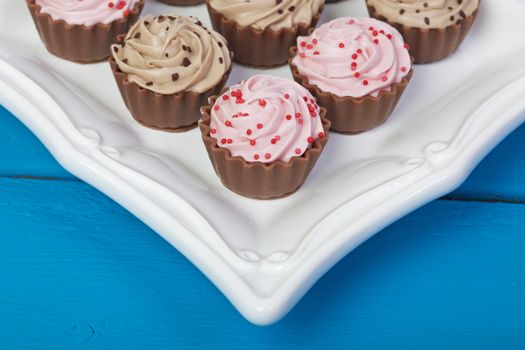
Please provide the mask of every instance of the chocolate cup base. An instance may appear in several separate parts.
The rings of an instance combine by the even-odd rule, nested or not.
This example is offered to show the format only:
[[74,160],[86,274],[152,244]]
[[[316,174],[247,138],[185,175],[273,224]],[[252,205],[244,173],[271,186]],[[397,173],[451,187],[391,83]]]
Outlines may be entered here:
[[[410,70],[406,77],[399,83],[393,84],[390,90],[382,90],[377,97],[369,96],[358,98],[347,96],[339,96],[322,90],[316,85],[310,84],[308,78],[299,73],[298,69],[292,62],[293,58],[290,58],[289,64],[294,80],[307,89],[315,96],[319,105],[327,109],[327,117],[331,122],[331,130],[342,134],[351,135],[363,133],[384,124],[395,108],[408,84],[413,74],[413,70]],[[293,47],[290,51],[293,57],[297,52],[297,48]]]
[[378,121],[372,128],[366,130],[362,130],[356,131],[358,130],[352,131],[342,131],[336,130],[332,128],[329,130],[332,132],[334,132],[338,134],[350,136],[355,135],[359,135],[371,130],[379,127],[383,125],[388,121],[388,117],[382,121]]
[[318,14],[314,16],[309,24],[301,24],[293,28],[287,28],[276,31],[268,28],[264,30],[257,29],[251,26],[241,26],[236,22],[227,18],[222,14],[211,7],[208,1],[207,6],[214,29],[223,35],[227,40],[229,46],[234,53],[234,61],[245,66],[257,68],[270,68],[285,65],[289,57],[289,48],[295,44],[298,36],[307,34],[310,28],[315,27],[320,18],[323,8],[321,8]]
[[415,64],[427,64],[437,62],[446,58],[454,53],[459,47],[464,40],[471,28],[476,18],[479,11],[479,7],[475,12],[458,23],[453,24],[443,28],[435,29],[437,28],[428,29],[408,27],[398,23],[388,21],[385,17],[380,15],[373,6],[367,5],[369,14],[372,17],[388,23],[396,28],[402,35],[405,41],[409,46],[410,53],[414,58]]
[[180,6],[191,6],[201,4],[205,2],[205,0],[158,0],[160,1],[167,4],[171,5]]
[[122,96],[127,107],[134,119],[142,125],[152,129],[173,132],[180,132],[192,129],[198,121],[200,116],[199,111],[200,107],[205,104],[210,96],[220,93],[224,86],[229,76],[232,67],[225,73],[221,81],[214,87],[203,93],[189,92],[185,92],[169,95],[162,95],[146,89],[133,82],[127,81],[127,74],[119,70],[116,62],[112,56],[109,61],[116,81]]
[[198,121],[193,124],[190,125],[177,128],[161,128],[151,125],[149,125],[142,121],[134,118],[133,119],[142,126],[153,130],[166,132],[169,133],[180,133],[188,131],[195,129],[198,125]]
[[105,62],[107,61],[109,54],[109,49],[108,51],[108,55],[104,57],[100,58],[86,59],[80,59],[74,58],[69,55],[63,55],[63,52],[55,52],[53,46],[49,46],[45,44],[44,44],[46,48],[47,51],[53,55],[61,59],[76,63],[77,64],[83,65],[87,65]]
[[201,108],[202,117],[199,124],[203,140],[211,162],[216,173],[225,187],[236,194],[253,199],[276,199],[289,196],[297,191],[304,183],[315,165],[327,142],[329,135],[330,122],[325,116],[327,110],[321,107],[321,118],[325,135],[324,137],[316,140],[311,147],[301,157],[294,157],[287,163],[277,161],[268,164],[257,162],[248,162],[241,157],[232,157],[229,150],[219,147],[216,139],[210,135],[210,125],[211,121],[210,112],[217,96],[213,96],[207,105]]
[[128,30],[139,17],[145,2],[142,0],[137,3],[130,14],[126,17],[118,19],[108,24],[104,24],[100,23],[89,26],[68,24],[63,20],[53,20],[50,14],[41,12],[41,7],[36,4],[35,0],[26,0],[28,7],[40,37],[46,48],[50,53],[60,58],[79,63],[85,64],[99,62],[106,60],[110,55],[110,46],[117,41],[117,36],[121,34],[125,34]]
[[245,193],[241,191],[237,191],[237,189],[233,186],[231,186],[226,182],[219,176],[219,179],[222,185],[230,191],[240,196],[248,198],[260,200],[269,201],[277,200],[289,197],[298,192],[301,188],[302,184],[298,186],[298,187],[291,191],[278,196],[272,197],[258,197],[246,195]]
[[285,64],[284,63],[280,63],[272,65],[266,65],[260,66],[262,65],[256,65],[244,62],[242,62],[234,56],[233,61],[236,63],[243,66],[244,67],[256,69],[267,70],[271,70],[276,68],[281,67]]

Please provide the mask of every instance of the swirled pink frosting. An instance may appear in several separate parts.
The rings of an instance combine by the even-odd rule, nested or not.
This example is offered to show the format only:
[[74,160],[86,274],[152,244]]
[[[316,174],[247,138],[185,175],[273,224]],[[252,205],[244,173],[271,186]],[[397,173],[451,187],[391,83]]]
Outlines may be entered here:
[[84,25],[88,26],[100,23],[107,24],[126,16],[131,12],[136,4],[140,0],[36,0],[35,3],[41,7],[41,12],[49,14],[55,20],[61,19],[70,24],[77,25]]
[[394,83],[399,83],[409,72],[411,68],[411,60],[408,50],[400,33],[393,27],[387,23],[370,18],[338,18],[319,27],[308,37],[299,37],[297,41],[298,53],[292,62],[297,66],[299,73],[307,78],[309,83],[317,85],[321,90],[341,96],[362,97],[367,95],[376,96],[383,90],[389,90]]
[[320,116],[320,110],[311,94],[303,87],[291,80],[269,75],[255,75],[249,79],[231,87],[216,100],[211,112],[210,135],[217,140],[219,146],[228,149],[233,157],[239,156],[250,162],[257,162],[270,163],[276,161],[290,162],[291,158],[303,155],[316,139],[324,137],[324,132]]

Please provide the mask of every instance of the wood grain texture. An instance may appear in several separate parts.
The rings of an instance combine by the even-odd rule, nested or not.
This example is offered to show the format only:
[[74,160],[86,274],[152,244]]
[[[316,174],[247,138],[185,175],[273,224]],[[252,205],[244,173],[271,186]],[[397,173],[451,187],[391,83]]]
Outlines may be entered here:
[[522,125],[493,150],[476,169],[464,184],[456,191],[451,195],[456,198],[473,198],[485,200],[501,200],[505,201],[525,203],[525,125]]
[[0,137],[3,141],[3,147],[0,147],[0,176],[11,176],[28,175],[46,177],[74,178],[58,164],[38,139],[21,123],[16,118],[0,105]]
[[258,328],[247,323],[209,281],[180,254],[135,218],[98,191],[72,177],[57,164],[39,142],[10,113],[0,109],[0,135],[6,141],[0,152],[0,349],[283,349],[298,348],[361,349],[524,348],[525,340],[525,204],[488,203],[495,200],[521,203],[525,197],[525,160],[521,153],[525,127],[520,128],[490,155],[460,189],[444,200],[433,202],[383,231],[345,258],[318,283],[282,322],[266,328]]
[[525,322],[525,205],[497,203],[469,203],[454,201],[436,201],[386,229],[352,253],[327,274],[283,321],[271,327],[261,328],[248,324],[204,276],[176,251],[136,219],[106,197],[82,182],[26,180],[0,178],[0,338],[5,349],[259,349],[320,348],[340,349],[361,348],[436,348],[517,348],[525,344],[524,326]]

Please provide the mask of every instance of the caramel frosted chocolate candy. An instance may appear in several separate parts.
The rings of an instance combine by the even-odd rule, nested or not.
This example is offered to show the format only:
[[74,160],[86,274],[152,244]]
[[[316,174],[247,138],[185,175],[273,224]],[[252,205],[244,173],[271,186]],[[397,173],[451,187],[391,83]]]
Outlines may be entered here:
[[226,37],[235,55],[235,60],[243,65],[259,67],[270,67],[285,64],[289,56],[289,48],[294,45],[297,36],[307,34],[308,30],[316,25],[323,9],[325,0],[283,0],[279,1],[271,0],[250,1],[240,0],[207,0],[208,9],[214,28]]
[[456,51],[468,33],[479,11],[480,5],[480,0],[446,0],[438,1],[418,0],[408,1],[386,0],[366,0],[370,16],[388,22],[399,30],[410,47],[410,51],[416,63],[431,63],[445,58]]
[[199,110],[209,97],[220,92],[224,86],[232,67],[231,54],[224,38],[219,34],[204,27],[200,21],[193,17],[162,15],[155,17],[150,15],[140,19],[125,37],[120,37],[120,42],[112,46],[112,55],[110,62],[118,85],[125,102],[132,115],[139,123],[152,128],[168,131],[181,131],[195,127],[200,115]]

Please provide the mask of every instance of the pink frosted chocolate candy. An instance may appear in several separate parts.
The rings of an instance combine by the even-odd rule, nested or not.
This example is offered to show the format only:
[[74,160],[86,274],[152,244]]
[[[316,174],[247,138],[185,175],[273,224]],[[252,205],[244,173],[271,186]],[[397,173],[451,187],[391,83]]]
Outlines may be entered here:
[[291,61],[297,68],[300,74],[307,78],[309,83],[316,85],[322,90],[340,96],[349,96],[357,98],[369,95],[376,96],[383,90],[389,90],[393,84],[401,82],[411,69],[411,60],[408,50],[400,33],[393,27],[387,23],[370,18],[350,18],[346,17],[336,19],[317,28],[310,36],[297,38],[298,55]]
[[84,25],[89,26],[100,23],[107,24],[119,19],[127,16],[132,12],[134,7],[140,0],[36,0],[35,3],[41,7],[41,12],[49,14],[53,20],[64,20],[66,23],[74,25]]
[[249,79],[231,87],[217,99],[211,111],[210,135],[217,140],[218,146],[228,149],[233,157],[239,156],[249,162],[259,162],[268,163],[276,161],[290,162],[291,158],[303,155],[316,139],[324,137],[324,132],[320,116],[320,109],[313,97],[307,90],[298,84],[288,79],[267,75],[255,75]]

